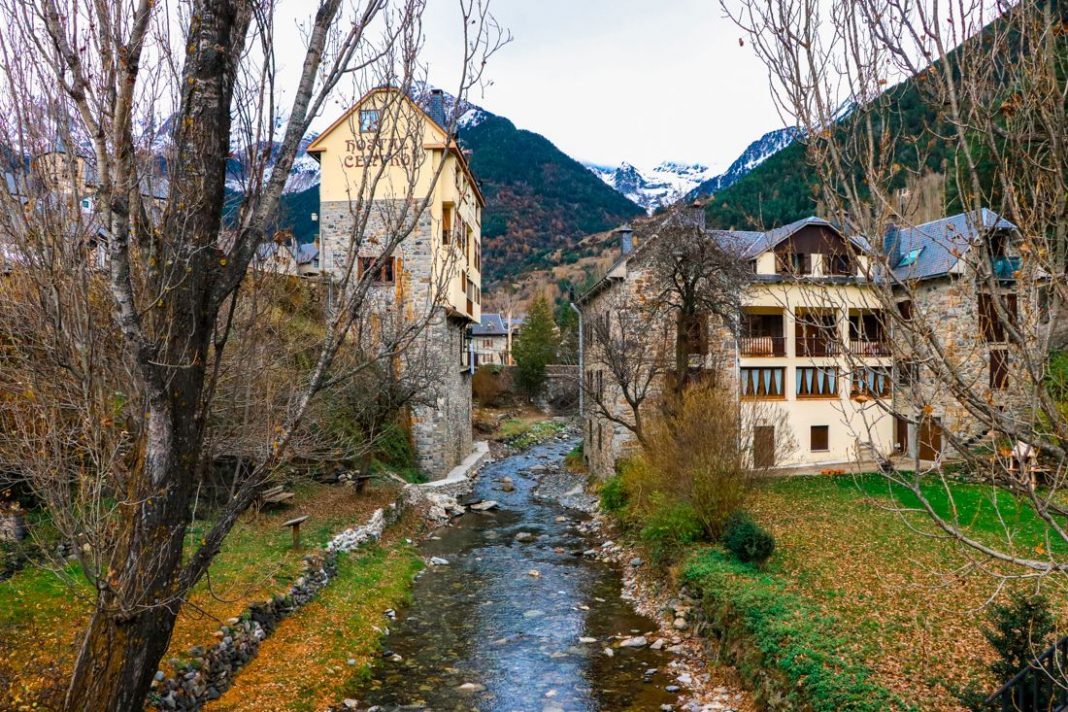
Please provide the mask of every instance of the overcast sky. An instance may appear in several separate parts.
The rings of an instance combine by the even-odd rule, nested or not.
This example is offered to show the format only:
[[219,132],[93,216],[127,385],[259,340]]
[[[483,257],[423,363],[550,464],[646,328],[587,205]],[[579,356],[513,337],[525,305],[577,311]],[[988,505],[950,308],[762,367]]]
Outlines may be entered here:
[[[667,159],[726,168],[754,138],[783,124],[771,102],[765,70],[748,46],[739,46],[740,31],[724,16],[717,0],[491,0],[495,16],[513,33],[514,41],[497,55],[488,70],[494,84],[472,100],[523,128],[541,133],[574,158],[614,165],[622,161],[649,167]],[[448,89],[454,78],[458,48],[455,42],[456,0],[429,0],[427,56],[431,81]]]

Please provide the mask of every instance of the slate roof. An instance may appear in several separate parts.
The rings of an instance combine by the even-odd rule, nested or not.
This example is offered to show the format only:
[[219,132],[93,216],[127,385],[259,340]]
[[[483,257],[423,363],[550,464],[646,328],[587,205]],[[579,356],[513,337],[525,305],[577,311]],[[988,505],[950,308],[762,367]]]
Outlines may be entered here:
[[481,323],[472,327],[472,334],[477,337],[482,336],[506,336],[508,332],[503,319],[499,313],[482,313]]
[[[988,209],[984,208],[977,212],[964,213],[940,219],[914,227],[897,229],[887,237],[892,241],[894,251],[899,257],[892,272],[897,280],[923,280],[943,276],[952,271],[963,255],[980,241],[988,233],[995,230],[1015,230],[1016,226]],[[919,251],[912,264],[903,264],[914,249]]]

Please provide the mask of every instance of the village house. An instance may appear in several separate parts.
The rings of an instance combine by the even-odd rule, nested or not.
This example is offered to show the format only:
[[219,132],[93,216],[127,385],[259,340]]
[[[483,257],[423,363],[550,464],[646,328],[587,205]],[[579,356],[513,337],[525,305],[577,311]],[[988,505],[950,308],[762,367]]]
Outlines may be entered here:
[[[760,406],[769,417],[753,421],[751,439],[754,466],[779,468],[840,466],[860,462],[885,462],[898,455],[937,461],[946,453],[940,429],[951,421],[957,433],[970,427],[980,438],[990,429],[969,423],[967,411],[931,378],[923,378],[920,363],[902,362],[903,344],[893,342],[893,319],[882,310],[887,301],[875,293],[876,285],[896,295],[898,310],[919,309],[945,315],[946,333],[960,357],[960,368],[988,375],[990,397],[1006,398],[1008,354],[991,325],[988,302],[964,268],[964,256],[980,237],[1005,245],[998,268],[1006,278],[1004,302],[1015,310],[1015,297],[1009,294],[1014,263],[1007,251],[1013,226],[986,210],[976,219],[959,215],[888,236],[893,275],[882,275],[868,262],[869,241],[845,234],[826,220],[811,217],[764,232],[706,230],[708,237],[745,264],[750,274],[742,295],[738,324],[700,330],[704,343],[692,349],[700,362],[689,365],[713,371],[719,381],[732,384],[742,407]],[[584,365],[586,386],[604,394],[616,417],[609,418],[597,408],[586,408],[586,458],[591,470],[602,477],[612,472],[618,458],[637,445],[632,432],[620,423],[629,407],[607,373],[603,355],[590,343]],[[657,237],[654,226],[649,237],[639,241],[627,227],[620,231],[621,255],[602,279],[578,299],[586,323],[603,318],[619,303],[642,299],[652,291],[646,249]],[[674,333],[649,327],[643,349],[655,350],[649,339],[675,339]],[[916,414],[909,418],[895,417],[895,413]]]
[[481,323],[472,328],[473,353],[475,366],[490,365],[499,365],[510,366],[515,364],[512,355],[513,341],[518,334],[523,317],[512,317],[506,314],[492,313],[483,313]]
[[[426,401],[410,409],[411,432],[418,464],[430,477],[443,477],[472,451],[470,327],[481,320],[481,215],[485,202],[456,138],[447,134],[443,94],[433,91],[426,102],[417,102],[396,88],[380,87],[366,94],[315,140],[306,150],[321,164],[319,269],[343,288],[348,274],[352,280],[368,269],[375,269],[374,289],[381,299],[394,305],[407,323],[426,323],[421,343],[411,349],[434,360],[439,372]],[[382,245],[398,234],[403,238],[389,259],[381,262]]]

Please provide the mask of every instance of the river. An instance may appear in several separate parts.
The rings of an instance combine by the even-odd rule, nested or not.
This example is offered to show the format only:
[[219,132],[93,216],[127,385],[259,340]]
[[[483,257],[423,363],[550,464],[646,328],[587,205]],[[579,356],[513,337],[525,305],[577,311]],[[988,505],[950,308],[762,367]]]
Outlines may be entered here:
[[557,439],[485,466],[469,500],[495,500],[500,508],[486,512],[471,511],[420,545],[425,558],[448,561],[431,566],[415,581],[411,605],[396,614],[385,649],[357,697],[361,709],[505,712],[552,712],[646,710],[668,709],[679,697],[665,671],[670,656],[647,647],[619,647],[623,639],[647,634],[653,642],[656,623],[637,614],[621,596],[620,572],[581,553],[598,545],[575,528],[587,516],[538,491],[545,471],[559,471],[576,441]]

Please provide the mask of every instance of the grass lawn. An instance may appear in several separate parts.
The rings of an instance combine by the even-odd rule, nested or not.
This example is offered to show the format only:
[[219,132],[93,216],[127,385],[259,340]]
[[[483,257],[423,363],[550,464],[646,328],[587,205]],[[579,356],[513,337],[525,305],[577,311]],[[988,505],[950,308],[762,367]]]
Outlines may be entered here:
[[[872,680],[922,710],[961,710],[951,690],[973,678],[992,691],[997,683],[985,671],[994,654],[980,632],[985,618],[983,607],[996,592],[997,580],[966,565],[980,559],[950,540],[923,535],[938,532],[923,513],[900,515],[878,507],[893,502],[887,481],[875,475],[856,477],[800,477],[772,481],[750,504],[754,516],[775,535],[779,546],[765,573],[786,582],[787,589],[835,621],[835,633],[840,636],[844,656],[872,670]],[[952,498],[959,521],[979,540],[1000,543],[1009,535],[1016,550],[1037,558],[1052,547],[1056,554],[1068,553],[1068,547],[1047,540],[1046,525],[1002,493],[997,500],[989,487],[953,483]],[[927,495],[942,516],[953,516],[950,495],[933,482]],[[1068,602],[1062,583],[1050,579],[1044,590],[1058,605],[1058,615],[1063,618]],[[898,491],[898,502],[908,507],[917,504],[908,492]]]
[[366,675],[374,655],[379,649],[381,632],[390,622],[384,615],[384,610],[400,606],[408,596],[412,579],[423,564],[413,546],[401,545],[385,548],[378,546],[341,557],[337,577],[320,597],[280,624],[275,633],[262,644],[258,656],[237,676],[235,684],[218,700],[206,706],[205,710],[220,712],[255,712],[310,711],[323,709],[346,698]]
[[[280,526],[283,521],[306,514],[311,516],[302,529],[302,541],[306,548],[323,546],[336,531],[363,523],[376,508],[394,500],[397,491],[390,485],[371,485],[361,496],[335,486],[308,484],[298,487],[294,506],[282,510],[244,517],[228,538],[210,570],[210,587],[206,578],[194,591],[179,615],[167,657],[179,656],[194,645],[210,645],[221,622],[240,613],[251,603],[266,599],[285,588],[300,573],[304,551],[292,551],[290,531]],[[74,660],[81,635],[91,612],[90,588],[75,566],[61,572],[28,567],[0,585],[0,709],[49,708],[61,697]],[[190,543],[202,536],[206,523],[196,521],[189,531]]]

